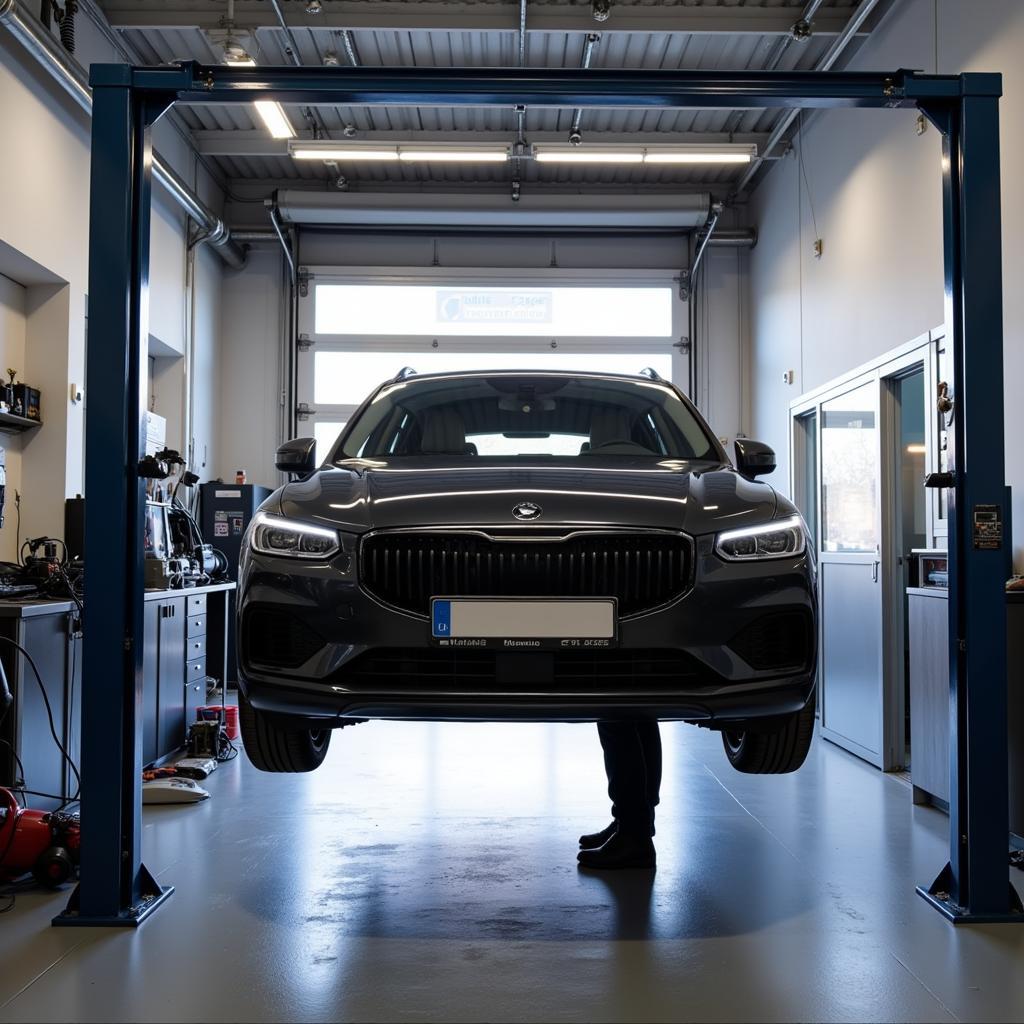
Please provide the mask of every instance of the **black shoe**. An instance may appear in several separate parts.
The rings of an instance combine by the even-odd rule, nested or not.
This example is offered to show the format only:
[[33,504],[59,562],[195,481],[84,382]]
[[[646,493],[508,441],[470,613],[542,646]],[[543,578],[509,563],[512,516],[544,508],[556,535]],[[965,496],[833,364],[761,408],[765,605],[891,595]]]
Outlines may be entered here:
[[579,867],[597,870],[632,869],[654,869],[656,865],[656,854],[653,842],[650,838],[617,831],[604,845],[597,849],[583,850],[578,854]]
[[595,833],[582,835],[579,839],[579,846],[584,850],[594,850],[604,845],[612,836],[616,834],[618,827],[618,822],[614,820],[604,829]]

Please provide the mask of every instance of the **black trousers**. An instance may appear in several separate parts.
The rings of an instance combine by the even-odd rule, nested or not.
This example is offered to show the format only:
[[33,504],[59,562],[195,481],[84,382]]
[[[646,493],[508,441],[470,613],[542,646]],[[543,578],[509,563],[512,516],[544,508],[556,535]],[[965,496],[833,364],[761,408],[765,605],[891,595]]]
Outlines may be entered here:
[[620,831],[645,836],[654,836],[655,808],[659,802],[662,767],[662,751],[658,721],[622,721],[598,721],[598,730],[603,752],[613,816],[618,823]]

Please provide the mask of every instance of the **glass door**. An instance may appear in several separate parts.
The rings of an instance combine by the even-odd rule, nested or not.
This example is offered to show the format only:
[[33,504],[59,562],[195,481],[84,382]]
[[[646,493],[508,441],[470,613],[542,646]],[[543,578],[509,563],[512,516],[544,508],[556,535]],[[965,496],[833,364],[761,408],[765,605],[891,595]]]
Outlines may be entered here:
[[820,456],[821,539],[820,544],[821,654],[821,716],[823,735],[882,767],[882,727],[883,589],[880,585],[881,519],[879,476],[879,386],[874,374],[867,381],[821,403]]

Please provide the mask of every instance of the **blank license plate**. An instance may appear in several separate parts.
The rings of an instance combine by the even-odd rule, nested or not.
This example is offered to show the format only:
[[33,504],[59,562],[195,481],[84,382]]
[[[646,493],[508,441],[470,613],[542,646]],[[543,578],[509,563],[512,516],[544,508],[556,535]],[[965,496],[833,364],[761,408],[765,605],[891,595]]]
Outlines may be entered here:
[[432,602],[432,637],[440,646],[489,647],[505,649],[606,648],[615,645],[617,624],[616,603],[613,599],[568,600],[550,599],[477,599],[435,598]]

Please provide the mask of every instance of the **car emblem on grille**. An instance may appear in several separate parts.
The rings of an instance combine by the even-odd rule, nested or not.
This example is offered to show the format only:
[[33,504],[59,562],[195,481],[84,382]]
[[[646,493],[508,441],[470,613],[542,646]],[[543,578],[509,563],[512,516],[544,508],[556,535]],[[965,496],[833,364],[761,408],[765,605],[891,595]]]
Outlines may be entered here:
[[538,519],[542,515],[542,510],[540,506],[534,503],[528,502],[521,502],[514,507],[512,511],[515,518],[524,521],[530,521]]

